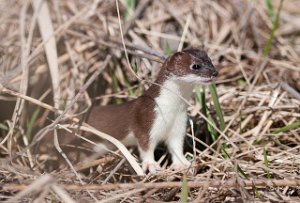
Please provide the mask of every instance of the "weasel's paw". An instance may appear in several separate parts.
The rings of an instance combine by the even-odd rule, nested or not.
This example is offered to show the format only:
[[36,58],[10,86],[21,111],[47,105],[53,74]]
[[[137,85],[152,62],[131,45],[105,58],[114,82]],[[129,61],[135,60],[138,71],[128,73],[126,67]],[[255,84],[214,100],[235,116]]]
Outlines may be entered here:
[[175,163],[177,164],[173,164],[170,166],[170,170],[171,169],[175,171],[180,171],[185,170],[189,168],[189,165],[181,164]]
[[150,174],[154,175],[158,173],[157,172],[161,170],[161,168],[159,164],[160,163],[154,162],[143,162],[142,167],[144,171],[147,171],[147,168],[150,173]]
[[182,171],[186,170],[191,166],[191,162],[187,161],[189,160],[184,159],[184,161],[180,162],[175,162],[170,166],[170,170],[171,169],[175,171]]

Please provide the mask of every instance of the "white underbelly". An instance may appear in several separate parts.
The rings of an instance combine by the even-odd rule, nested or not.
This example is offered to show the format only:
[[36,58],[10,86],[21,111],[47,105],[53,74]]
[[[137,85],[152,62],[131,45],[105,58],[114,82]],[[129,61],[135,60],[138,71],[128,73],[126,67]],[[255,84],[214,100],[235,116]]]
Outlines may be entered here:
[[180,121],[185,120],[186,116],[186,112],[184,111],[177,112],[176,110],[176,112],[164,113],[158,113],[154,122],[152,128],[150,132],[150,140],[157,140],[158,142],[162,142],[166,140],[167,140],[170,135],[170,131],[172,130],[172,132],[176,132],[176,128],[180,129],[182,128],[181,125],[185,125],[185,123],[180,122],[176,122],[180,120]]
[[189,98],[192,90],[188,91],[188,95],[182,93],[182,89],[175,81],[170,80],[164,83],[161,91],[159,96],[155,100],[156,105],[154,109],[155,114],[155,118],[152,127],[150,131],[150,141],[160,141],[158,142],[165,141],[169,136],[169,131],[176,132],[176,128],[182,129],[182,125],[187,124],[184,122],[187,114],[186,110],[187,106],[180,96],[184,95],[184,97]]

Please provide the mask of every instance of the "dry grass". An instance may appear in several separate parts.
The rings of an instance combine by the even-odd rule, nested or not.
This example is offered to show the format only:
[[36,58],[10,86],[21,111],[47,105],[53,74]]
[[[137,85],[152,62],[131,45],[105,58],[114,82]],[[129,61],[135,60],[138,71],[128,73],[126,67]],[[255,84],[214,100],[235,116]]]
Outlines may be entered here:
[[[299,32],[300,28],[300,0],[284,1],[280,14],[279,27],[276,31],[268,58],[262,55],[272,29],[272,19],[268,14],[265,2],[260,0],[178,1],[139,1],[135,9],[130,9],[125,0],[119,2],[125,47],[132,67],[126,61],[115,1],[81,1],[77,0],[65,1],[48,1],[41,6],[38,0],[28,1],[11,0],[0,2],[0,159],[0,201],[15,202],[88,202],[94,201],[107,202],[145,202],[184,201],[186,195],[181,192],[183,175],[166,169],[156,176],[137,176],[139,169],[135,159],[113,154],[85,163],[72,164],[46,174],[45,158],[32,152],[39,136],[48,132],[53,132],[64,123],[65,117],[74,122],[78,121],[75,116],[85,113],[93,103],[99,104],[120,103],[137,96],[150,85],[144,81],[153,81],[166,55],[181,48],[202,47],[206,49],[220,73],[216,82],[219,98],[224,115],[226,128],[216,141],[212,143],[203,138],[206,122],[198,113],[201,109],[200,104],[194,100],[190,101],[189,113],[194,122],[194,130],[188,129],[188,134],[195,134],[198,149],[194,152],[187,144],[188,151],[196,154],[193,163],[195,174],[186,177],[189,190],[187,200],[191,202],[300,202],[300,129],[299,125],[300,115],[300,70],[299,66],[300,44]],[[213,118],[215,114],[210,94],[206,93],[207,103]],[[294,123],[296,128],[276,132],[276,130]],[[276,15],[280,0],[274,2],[274,11]],[[165,168],[168,160],[162,159],[162,163]],[[222,146],[226,146],[227,158]],[[92,131],[88,125],[83,128]],[[106,65],[107,56],[111,58]]]

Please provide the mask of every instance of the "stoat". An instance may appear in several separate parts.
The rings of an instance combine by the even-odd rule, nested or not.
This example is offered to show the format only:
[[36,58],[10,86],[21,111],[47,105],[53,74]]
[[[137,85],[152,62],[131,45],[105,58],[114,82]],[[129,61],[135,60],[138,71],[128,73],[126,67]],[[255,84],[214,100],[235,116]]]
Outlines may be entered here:
[[183,153],[183,144],[186,131],[187,111],[187,105],[183,99],[188,100],[191,98],[194,84],[209,84],[218,73],[207,54],[204,50],[198,49],[190,49],[184,51],[178,52],[169,57],[164,63],[155,82],[139,97],[126,103],[119,105],[100,106],[93,108],[89,117],[87,123],[101,131],[110,135],[121,141],[126,145],[136,145],[140,153],[140,157],[142,161],[142,167],[146,172],[147,168],[152,174],[161,169],[159,165],[154,159],[154,151],[156,147],[160,142],[164,142],[172,156],[172,167],[176,169],[188,167],[190,163],[185,157]]

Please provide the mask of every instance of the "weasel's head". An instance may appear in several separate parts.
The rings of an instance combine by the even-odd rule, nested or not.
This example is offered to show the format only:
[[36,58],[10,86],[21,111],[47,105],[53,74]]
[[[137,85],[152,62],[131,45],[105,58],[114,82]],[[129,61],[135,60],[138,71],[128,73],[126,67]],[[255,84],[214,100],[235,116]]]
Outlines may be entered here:
[[204,50],[200,49],[191,49],[179,52],[174,54],[166,61],[165,66],[168,74],[174,77],[179,80],[189,83],[209,83],[218,75],[218,71],[215,68],[207,54]]

